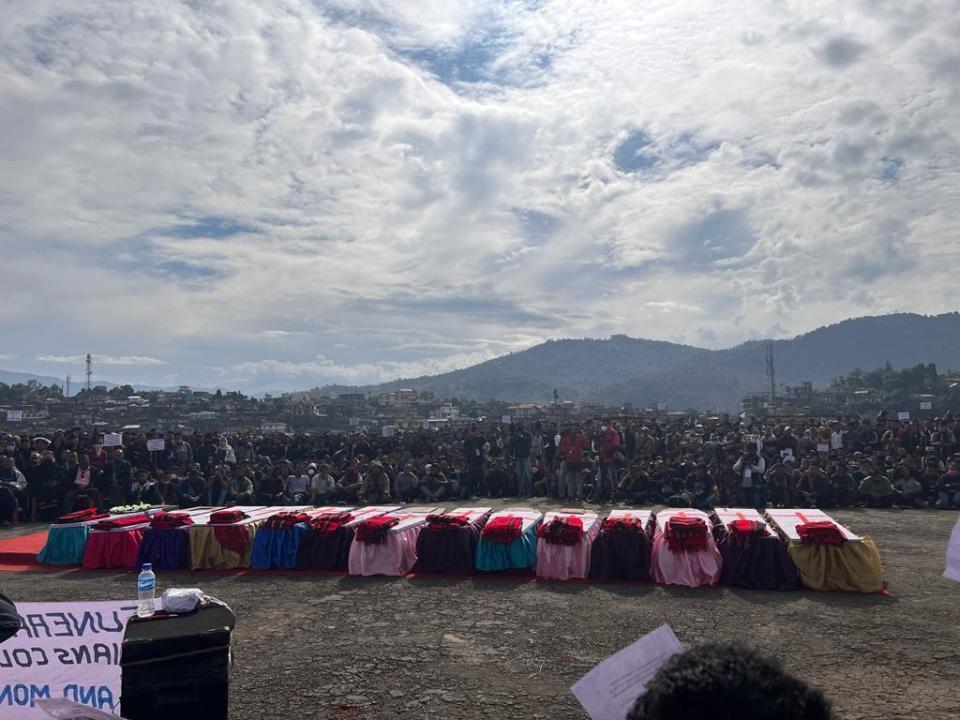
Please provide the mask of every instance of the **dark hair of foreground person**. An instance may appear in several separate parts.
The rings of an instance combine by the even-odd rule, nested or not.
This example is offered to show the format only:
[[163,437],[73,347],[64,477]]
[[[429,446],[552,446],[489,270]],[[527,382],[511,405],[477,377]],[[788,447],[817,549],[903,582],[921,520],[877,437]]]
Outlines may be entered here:
[[821,692],[785,672],[778,663],[744,647],[712,644],[698,647],[673,657],[661,668],[627,716],[627,720],[829,720],[833,717],[829,702]]

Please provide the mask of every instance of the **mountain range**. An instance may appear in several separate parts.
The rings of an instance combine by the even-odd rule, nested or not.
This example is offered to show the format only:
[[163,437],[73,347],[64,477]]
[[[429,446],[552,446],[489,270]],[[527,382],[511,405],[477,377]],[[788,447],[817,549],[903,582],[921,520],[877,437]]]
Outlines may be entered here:
[[[562,400],[590,401],[616,407],[628,402],[637,408],[663,402],[673,409],[737,410],[743,395],[768,388],[765,367],[767,341],[749,341],[728,349],[713,350],[668,342],[615,335],[607,339],[570,339],[550,340],[530,348],[455,371],[364,386],[331,385],[311,390],[314,395],[334,395],[347,392],[385,393],[407,387],[434,393],[436,397],[483,401],[549,402],[555,389]],[[934,362],[940,371],[960,368],[960,312],[937,315],[896,314],[848,319],[795,337],[773,341],[777,384],[796,384],[806,380],[820,386],[857,368],[866,370],[880,367],[888,362],[898,368]],[[62,378],[0,370],[0,383],[12,384],[35,380],[45,385],[63,383]],[[97,384],[113,388],[114,383],[97,380]],[[159,389],[148,386],[133,385],[136,390]]]
[[[712,350],[674,343],[615,335],[608,339],[568,339],[548,341],[528,349],[451,372],[361,387],[333,385],[313,389],[313,394],[332,395],[345,392],[383,393],[408,388],[432,392],[440,398],[542,402],[552,400],[554,388],[562,400],[596,401],[615,407],[628,402],[639,408],[659,402],[674,408],[735,410],[745,394],[768,388],[766,376],[766,341],[750,341],[728,349]],[[940,370],[960,368],[960,312],[929,316],[905,313],[849,319],[791,338],[773,341],[777,384],[796,384],[808,380],[819,386],[855,369],[874,369],[888,362],[894,367],[907,367],[922,363],[935,363]]]

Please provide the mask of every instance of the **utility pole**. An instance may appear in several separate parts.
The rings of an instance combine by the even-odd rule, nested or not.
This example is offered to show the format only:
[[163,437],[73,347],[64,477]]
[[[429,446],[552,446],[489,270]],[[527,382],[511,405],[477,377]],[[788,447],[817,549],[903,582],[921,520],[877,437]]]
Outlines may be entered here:
[[769,384],[770,400],[771,409],[775,408],[776,391],[775,374],[774,354],[773,349],[773,341],[768,339],[766,350],[766,373]]
[[86,356],[86,389],[89,394],[92,388],[91,384],[93,372],[93,365],[92,356],[89,352]]

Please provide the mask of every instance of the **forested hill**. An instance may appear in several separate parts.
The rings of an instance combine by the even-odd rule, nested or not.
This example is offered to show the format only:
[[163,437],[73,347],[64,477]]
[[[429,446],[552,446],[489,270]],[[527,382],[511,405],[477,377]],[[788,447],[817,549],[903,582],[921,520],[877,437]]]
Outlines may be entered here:
[[[765,341],[751,341],[729,349],[713,350],[617,335],[605,340],[589,339],[548,341],[532,348],[444,374],[405,379],[374,386],[328,386],[312,392],[329,395],[344,392],[387,392],[406,387],[434,392],[438,397],[543,402],[551,400],[555,387],[563,399],[600,401],[614,405],[629,402],[638,407],[661,401],[674,408],[736,409],[743,394],[765,388]],[[960,368],[960,312],[931,316],[900,314],[850,319],[786,340],[773,341],[778,382],[793,383],[809,380],[819,385],[853,370],[875,368],[888,362],[895,368],[911,367],[919,363],[934,363],[942,370]]]

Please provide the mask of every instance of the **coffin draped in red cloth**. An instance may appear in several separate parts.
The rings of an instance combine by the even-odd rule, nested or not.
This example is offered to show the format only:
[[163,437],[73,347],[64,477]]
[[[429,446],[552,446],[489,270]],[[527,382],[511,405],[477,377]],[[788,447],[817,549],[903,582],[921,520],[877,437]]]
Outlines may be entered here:
[[428,527],[432,530],[455,530],[469,525],[469,514],[453,515],[442,514],[438,515],[432,514],[427,516]]
[[309,523],[316,533],[323,535],[329,535],[334,533],[354,519],[350,512],[343,511],[343,512],[321,514],[310,519]]
[[223,548],[230,550],[242,556],[246,551],[248,547],[250,537],[248,525],[233,525],[231,526],[214,527],[214,536]]
[[399,523],[399,518],[388,516],[379,516],[361,522],[356,531],[355,541],[367,544],[380,544],[385,542],[388,531]]
[[310,516],[303,512],[288,511],[281,512],[271,516],[261,524],[264,529],[285,530],[291,530],[295,525],[310,521]]
[[570,545],[576,545],[582,539],[584,532],[582,519],[576,516],[556,516],[547,523],[541,524],[537,529],[537,536],[549,544]]
[[746,546],[753,540],[768,537],[765,523],[759,521],[743,519],[738,519],[727,523],[728,539],[729,542]]
[[707,535],[707,524],[702,518],[673,516],[666,521],[664,536],[670,551],[677,552],[693,552],[704,551],[708,548]]
[[106,519],[98,521],[92,528],[96,530],[113,530],[132,526],[149,522],[150,518],[146,513],[139,514],[111,519]]
[[521,535],[522,523],[522,518],[515,516],[501,516],[495,517],[488,521],[481,532],[481,538],[487,541],[505,544],[510,544],[517,540]]
[[98,511],[95,507],[89,508],[65,514],[58,518],[57,524],[65,524],[91,521],[109,517],[108,513]]
[[833,522],[827,521],[820,521],[818,522],[808,522],[801,524],[796,527],[797,532],[800,537],[802,542],[838,546],[842,545],[845,539],[843,533]]
[[245,520],[249,517],[245,512],[238,510],[222,510],[212,513],[207,524],[213,525],[234,524]]
[[150,525],[151,529],[173,529],[186,526],[193,524],[193,519],[188,513],[176,512],[172,513],[168,512],[159,512],[151,518]]
[[608,518],[602,520],[601,528],[601,532],[626,533],[642,533],[645,531],[644,526],[638,518],[626,517]]

